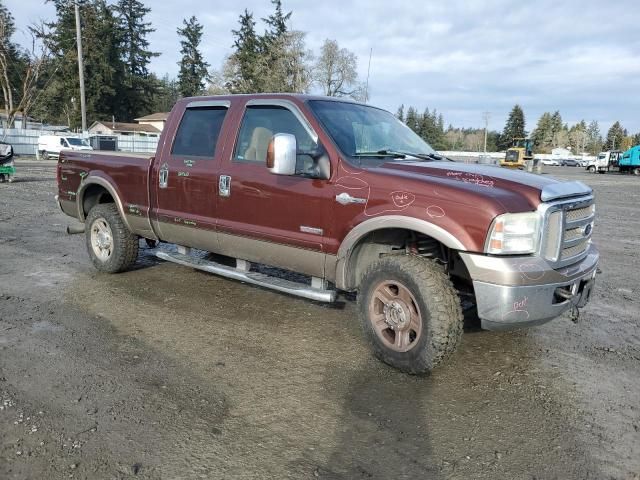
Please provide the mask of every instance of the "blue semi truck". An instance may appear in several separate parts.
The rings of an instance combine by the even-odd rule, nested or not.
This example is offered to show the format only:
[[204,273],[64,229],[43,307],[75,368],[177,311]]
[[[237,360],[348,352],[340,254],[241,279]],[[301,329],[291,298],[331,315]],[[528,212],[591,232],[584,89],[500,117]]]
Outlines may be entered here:
[[620,172],[630,172],[636,175],[640,176],[640,145],[637,145],[624,152],[619,159],[618,164],[618,168]]

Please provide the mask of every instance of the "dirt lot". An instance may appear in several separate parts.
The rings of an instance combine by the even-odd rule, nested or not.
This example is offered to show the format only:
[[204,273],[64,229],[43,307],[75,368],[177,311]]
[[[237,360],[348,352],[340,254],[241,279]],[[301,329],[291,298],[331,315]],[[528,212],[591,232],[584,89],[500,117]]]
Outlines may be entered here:
[[68,236],[63,233],[69,221],[54,205],[55,173],[52,167],[17,162],[18,181],[0,187],[0,479],[90,478],[333,479],[638,479],[640,474],[640,178],[616,175],[588,175],[582,168],[547,167],[558,177],[584,180],[598,193],[595,238],[602,254],[596,294],[576,325],[566,318],[526,331],[503,333],[467,331],[453,361],[426,378],[403,375],[372,358],[360,332],[352,302],[327,307],[156,260],[143,250],[137,270],[117,275],[97,274],[88,260],[82,235]]

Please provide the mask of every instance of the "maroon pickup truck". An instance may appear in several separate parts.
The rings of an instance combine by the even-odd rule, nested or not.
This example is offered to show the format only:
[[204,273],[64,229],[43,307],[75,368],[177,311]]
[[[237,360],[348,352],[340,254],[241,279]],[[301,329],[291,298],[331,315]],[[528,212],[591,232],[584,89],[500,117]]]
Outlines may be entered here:
[[463,329],[462,305],[476,309],[484,329],[500,329],[540,324],[587,303],[594,283],[599,255],[591,240],[595,211],[592,189],[579,182],[563,182],[518,171],[452,162],[442,157],[390,113],[371,106],[333,98],[280,94],[188,98],[178,101],[169,116],[155,156],[114,153],[66,151],[60,156],[57,173],[59,189],[57,200],[63,212],[83,222],[89,256],[98,270],[111,273],[125,270],[136,261],[140,239],[159,244],[155,254],[162,259],[313,300],[332,302],[339,291],[356,292],[360,321],[377,357],[408,373],[431,371],[457,348]]

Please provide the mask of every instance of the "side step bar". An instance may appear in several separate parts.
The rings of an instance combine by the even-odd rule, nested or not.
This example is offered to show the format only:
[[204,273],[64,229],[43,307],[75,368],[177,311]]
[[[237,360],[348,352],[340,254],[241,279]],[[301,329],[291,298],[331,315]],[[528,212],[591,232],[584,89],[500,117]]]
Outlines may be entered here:
[[[301,297],[317,301],[330,303],[335,301],[336,297],[336,291],[327,289],[317,288],[300,283],[272,276],[257,272],[248,271],[244,269],[229,267],[215,262],[202,259],[186,254],[173,252],[168,252],[159,250],[154,254],[160,259],[172,262],[225,277]],[[246,262],[242,262],[241,268],[246,267]]]

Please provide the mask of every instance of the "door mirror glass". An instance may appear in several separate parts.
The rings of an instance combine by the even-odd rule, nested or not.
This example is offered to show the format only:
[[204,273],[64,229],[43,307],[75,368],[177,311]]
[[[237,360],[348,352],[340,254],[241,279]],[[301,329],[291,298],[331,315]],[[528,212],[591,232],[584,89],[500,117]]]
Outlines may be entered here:
[[282,175],[296,175],[297,145],[296,138],[294,135],[285,133],[278,133],[273,136],[268,145],[266,159],[266,165],[271,174]]

